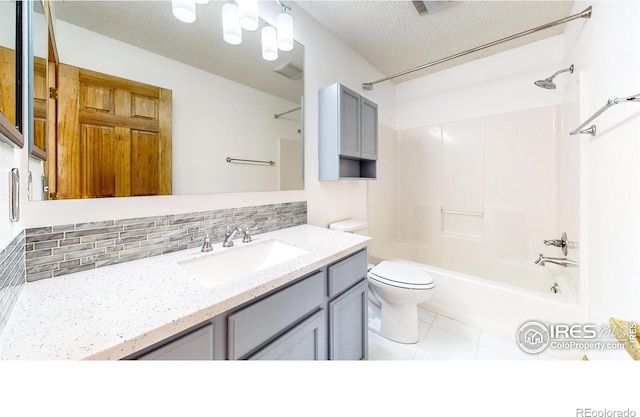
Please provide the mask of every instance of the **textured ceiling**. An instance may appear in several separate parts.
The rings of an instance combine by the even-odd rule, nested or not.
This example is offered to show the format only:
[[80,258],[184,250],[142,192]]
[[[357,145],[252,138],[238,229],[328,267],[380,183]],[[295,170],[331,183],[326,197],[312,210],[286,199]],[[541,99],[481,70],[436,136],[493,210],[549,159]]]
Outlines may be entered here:
[[[187,24],[178,20],[172,14],[171,1],[88,1],[58,0],[53,2],[56,19],[64,21],[184,63],[281,97],[298,104],[303,93],[303,80],[293,81],[273,70],[289,60],[300,68],[304,68],[304,48],[298,43],[292,52],[279,52],[278,60],[271,62],[262,59],[260,34],[259,30],[251,32],[243,31],[243,42],[239,45],[228,45],[222,38],[222,23],[221,10],[224,2],[214,1],[204,5],[197,5],[196,22]],[[60,58],[64,63],[64,55]]]
[[[284,1],[289,7],[302,9],[336,36],[350,46],[385,75],[391,75],[483,45],[548,23],[569,16],[574,1],[456,1],[440,2],[440,7],[432,13],[419,15],[411,1],[365,1],[349,0],[345,1]],[[292,87],[289,79],[273,72],[274,68],[288,59],[303,69],[303,47],[296,53],[282,53],[278,61],[270,63],[261,58],[259,31],[251,32],[243,31],[243,44],[238,46],[227,45],[222,39],[221,16],[222,1],[212,1],[205,5],[197,5],[197,22],[190,24],[182,23],[171,15],[171,1],[88,1],[58,0],[54,2],[57,18],[89,29],[202,69],[281,96],[295,102],[303,90],[301,81]],[[566,24],[551,28],[403,76],[393,81],[400,82],[562,33]],[[270,78],[255,78],[255,68],[261,69]]]
[[[458,1],[438,2],[440,7],[432,13],[419,15],[411,1],[295,1],[295,6],[303,9],[336,36],[350,46],[386,76],[395,74],[543,25],[570,15],[573,1]],[[503,51],[554,35],[561,34],[567,24],[563,24],[495,46],[395,79],[400,82]]]

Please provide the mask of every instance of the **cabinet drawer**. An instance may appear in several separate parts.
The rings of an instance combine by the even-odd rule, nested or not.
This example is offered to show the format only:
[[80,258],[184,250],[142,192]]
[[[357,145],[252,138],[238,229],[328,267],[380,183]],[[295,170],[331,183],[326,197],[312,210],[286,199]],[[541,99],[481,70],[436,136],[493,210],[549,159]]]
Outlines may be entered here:
[[213,360],[213,325],[209,324],[202,328],[181,337],[137,358],[139,360]]
[[253,360],[327,360],[326,343],[326,314],[324,309],[314,314],[310,317],[294,327],[283,335],[249,358]]
[[228,351],[229,359],[240,359],[272,338],[287,329],[310,313],[317,309],[325,301],[326,276],[323,270],[303,280],[233,314],[228,317]]
[[339,294],[365,277],[367,273],[367,251],[364,250],[328,267],[328,292],[330,298]]

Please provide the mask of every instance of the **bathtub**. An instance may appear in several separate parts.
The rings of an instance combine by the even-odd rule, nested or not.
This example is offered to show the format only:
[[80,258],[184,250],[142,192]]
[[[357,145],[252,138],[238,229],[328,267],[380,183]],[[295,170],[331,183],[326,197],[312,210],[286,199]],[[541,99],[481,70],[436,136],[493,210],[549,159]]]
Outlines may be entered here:
[[[370,263],[376,263],[382,260],[400,260],[415,263],[432,274],[436,287],[433,294],[428,301],[418,306],[480,328],[514,341],[517,330],[525,322],[535,320],[546,323],[575,323],[584,320],[579,306],[578,287],[578,269],[551,265],[543,267],[533,264],[533,258],[530,264],[497,260],[474,260],[469,256],[457,256],[439,257],[449,260],[448,264],[438,263],[438,259],[423,246],[401,242],[394,242],[372,252],[370,256]],[[555,293],[550,290],[556,282],[560,292]]]

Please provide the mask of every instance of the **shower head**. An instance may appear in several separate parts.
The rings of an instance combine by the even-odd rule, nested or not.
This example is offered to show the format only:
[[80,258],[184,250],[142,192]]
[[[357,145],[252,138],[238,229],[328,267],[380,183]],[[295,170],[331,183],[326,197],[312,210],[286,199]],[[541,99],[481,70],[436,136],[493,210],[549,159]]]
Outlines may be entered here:
[[572,64],[569,68],[563,69],[558,71],[550,77],[543,80],[539,80],[534,82],[535,85],[542,88],[549,89],[556,89],[556,85],[553,81],[554,78],[559,74],[564,72],[568,72],[573,73],[574,67]]

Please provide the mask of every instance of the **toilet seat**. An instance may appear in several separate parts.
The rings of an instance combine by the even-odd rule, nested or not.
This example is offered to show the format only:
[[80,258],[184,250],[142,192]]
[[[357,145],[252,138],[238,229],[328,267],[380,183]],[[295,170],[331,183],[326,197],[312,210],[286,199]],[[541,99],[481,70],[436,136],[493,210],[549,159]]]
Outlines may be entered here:
[[409,289],[427,290],[435,287],[432,276],[425,270],[414,265],[402,262],[394,261],[382,261],[371,269],[368,274],[369,278],[385,284],[397,287]]

